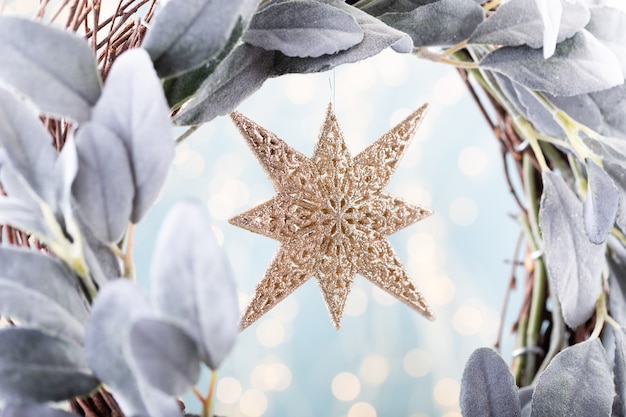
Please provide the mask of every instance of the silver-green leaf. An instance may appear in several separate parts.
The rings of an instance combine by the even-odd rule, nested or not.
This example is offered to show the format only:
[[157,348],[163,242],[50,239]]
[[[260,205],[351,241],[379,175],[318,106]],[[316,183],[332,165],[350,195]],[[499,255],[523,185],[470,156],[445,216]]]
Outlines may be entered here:
[[541,51],[527,46],[509,47],[502,47],[490,53],[482,59],[480,66],[485,69],[493,70],[505,74],[515,81],[533,90],[544,91],[556,96],[570,96],[604,90],[622,84],[624,80],[620,64],[614,53],[605,46],[587,31],[581,30],[573,37],[564,41],[557,45],[555,54],[550,59],[544,59]]
[[163,186],[174,156],[174,139],[169,117],[169,109],[163,93],[161,85],[147,53],[141,49],[134,49],[126,52],[117,58],[110,71],[101,97],[93,111],[93,121],[105,126],[122,140],[130,159],[135,189],[132,212],[130,218],[133,223],[139,222],[157,198]]
[[199,202],[183,201],[174,206],[164,221],[156,243],[151,269],[153,300],[159,310],[196,340],[201,358],[212,369],[218,368],[232,348],[239,330],[239,306],[233,279],[228,263],[212,231],[207,212]]
[[98,99],[101,91],[101,83],[96,61],[91,49],[84,39],[72,33],[23,18],[12,16],[0,16],[0,78],[20,91],[33,100],[40,110],[44,113],[72,119],[78,122],[84,122],[90,118],[91,109]]
[[133,204],[134,191],[133,176],[126,148],[120,138],[106,127],[96,123],[87,123],[81,127],[77,134],[76,145],[79,161],[78,172],[72,186],[72,192],[83,219],[97,237],[104,242],[115,243],[120,240],[129,223]]
[[243,41],[267,50],[277,50],[288,56],[297,57],[317,57],[327,54],[333,54],[351,47],[359,43],[363,38],[363,32],[354,17],[338,8],[313,0],[290,0],[271,3],[254,14],[249,26],[243,37]]
[[537,417],[610,416],[614,389],[611,373],[604,349],[599,339],[592,339],[569,347],[557,354],[543,373],[539,377],[532,398],[532,416]]
[[21,328],[11,328],[0,331],[0,397],[6,402],[21,404],[61,401],[88,394],[98,386],[99,382],[91,373],[82,360],[83,354],[82,348],[76,343],[48,335],[38,330]]
[[157,15],[148,32],[142,46],[148,51],[155,65],[156,70],[160,77],[167,77],[174,76],[198,67],[220,51],[225,45],[237,20],[242,9],[255,0],[172,0],[167,2]]
[[582,215],[582,203],[570,188],[562,177],[550,172],[544,172],[542,176],[544,188],[540,203],[539,221],[543,239],[543,247],[548,274],[561,306],[564,320],[568,326],[574,329],[590,318],[595,309],[595,304],[602,291],[601,274],[604,263],[605,246],[591,243],[585,232]]
[[586,197],[583,206],[583,218],[586,233],[592,243],[601,244],[606,241],[609,234],[615,223],[619,205],[619,195],[617,187],[609,175],[592,160],[588,159],[585,161],[587,168],[587,178],[588,188]]
[[489,348],[479,348],[472,353],[466,364],[461,383],[460,402],[461,412],[464,417],[495,417],[499,416],[520,417],[521,413],[520,403],[514,379],[507,365],[497,352]]

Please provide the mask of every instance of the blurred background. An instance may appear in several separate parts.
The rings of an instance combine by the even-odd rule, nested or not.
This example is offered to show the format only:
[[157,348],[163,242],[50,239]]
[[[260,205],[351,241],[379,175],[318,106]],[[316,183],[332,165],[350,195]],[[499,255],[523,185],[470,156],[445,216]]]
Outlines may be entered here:
[[[428,321],[358,275],[347,303],[341,330],[335,332],[314,278],[242,333],[235,348],[218,375],[216,415],[232,417],[323,417],[460,416],[458,404],[459,384],[466,359],[475,348],[494,344],[500,319],[500,312],[511,271],[510,262],[519,230],[511,215],[516,209],[504,181],[499,146],[455,70],[388,50],[376,57],[322,74],[289,76],[271,80],[237,109],[310,157],[319,134],[329,99],[334,101],[335,110],[347,144],[353,156],[426,101],[432,106],[387,189],[393,194],[433,209],[435,214],[389,237],[410,275],[436,312],[437,321]],[[220,117],[201,128],[178,147],[175,162],[161,200],[137,230],[136,250],[138,278],[146,284],[150,258],[158,228],[167,210],[180,199],[192,195],[206,204],[233,269],[243,310],[279,243],[228,224],[227,219],[272,197],[275,193],[260,165],[228,117]],[[522,291],[516,290],[504,326],[507,335],[519,305]],[[501,348],[505,360],[510,361],[513,344],[509,336]],[[191,395],[185,400],[190,410],[197,410],[197,400]]]
[[[388,188],[391,193],[434,210],[435,214],[389,237],[409,273],[438,316],[432,323],[358,275],[345,308],[341,331],[334,330],[314,278],[241,334],[236,346],[218,374],[215,414],[228,417],[425,417],[430,416],[459,417],[458,394],[464,363],[475,348],[494,345],[505,292],[509,283],[512,259],[519,228],[511,215],[517,212],[504,180],[499,146],[454,68],[387,51],[375,57],[322,74],[291,75],[267,81],[262,88],[237,109],[307,155],[311,155],[330,99],[352,155],[356,154],[425,102],[432,106]],[[279,243],[228,224],[227,219],[272,197],[275,191],[257,161],[228,117],[220,117],[204,126],[178,146],[175,162],[161,199],[136,230],[135,252],[138,281],[149,288],[148,272],[155,239],[164,216],[174,203],[191,195],[204,203],[212,216],[216,232],[231,263],[243,310]],[[510,363],[513,341],[509,331],[521,304],[522,284],[518,282],[505,317],[502,356]],[[3,10],[31,17],[39,5],[36,0],[6,0]],[[193,394],[184,398],[189,411],[199,412],[199,405]],[[199,390],[205,392],[209,379],[204,375]],[[115,7],[118,1],[106,0],[102,7]]]

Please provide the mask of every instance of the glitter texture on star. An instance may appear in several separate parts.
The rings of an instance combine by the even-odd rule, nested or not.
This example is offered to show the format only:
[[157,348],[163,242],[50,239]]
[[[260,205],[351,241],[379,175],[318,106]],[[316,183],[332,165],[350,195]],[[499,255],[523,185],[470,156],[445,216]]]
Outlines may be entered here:
[[387,236],[432,214],[430,210],[389,194],[384,190],[427,110],[424,105],[352,159],[348,150],[330,103],[324,124],[312,157],[308,157],[294,149],[274,134],[237,112],[231,113],[231,118],[246,140],[271,181],[277,194],[271,199],[229,220],[232,224],[279,241],[280,245],[255,292],[241,320],[240,326],[242,330],[261,317],[310,278],[316,277],[334,327],[339,329],[344,307],[356,274],[362,276],[429,319],[433,319],[434,315],[421,294],[415,287],[389,242]]

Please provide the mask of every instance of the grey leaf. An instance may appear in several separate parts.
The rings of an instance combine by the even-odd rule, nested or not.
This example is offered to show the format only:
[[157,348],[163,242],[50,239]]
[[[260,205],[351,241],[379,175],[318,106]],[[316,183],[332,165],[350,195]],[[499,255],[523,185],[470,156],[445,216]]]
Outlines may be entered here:
[[219,64],[215,70],[202,84],[192,99],[188,101],[174,117],[174,123],[178,125],[195,125],[207,122],[220,115],[228,114],[247,97],[260,88],[263,83],[272,73],[272,66],[274,62],[274,53],[248,44],[241,44]]
[[613,369],[615,390],[617,394],[613,401],[612,409],[613,411],[613,415],[620,416],[626,415],[626,336],[625,331],[622,327],[621,329],[613,329],[613,333],[615,337],[615,357]]
[[622,10],[615,8],[598,6],[590,8],[591,14],[591,18],[585,29],[590,32],[610,49],[612,50],[620,62],[624,76],[626,77],[626,32],[623,27],[626,27],[626,13]]
[[[559,124],[555,121],[553,116],[535,96],[525,87],[511,80],[511,85],[514,91],[516,92],[518,100],[522,105],[524,110],[523,114],[533,125],[539,132],[556,137],[562,137],[564,133]],[[563,99],[570,99],[570,97],[564,97]],[[497,74],[501,77],[505,77],[503,75]]]
[[604,349],[598,339],[593,339],[569,347],[557,354],[543,373],[539,377],[532,399],[532,416],[537,417],[549,416],[554,417],[587,416],[610,416],[614,389],[609,366]]
[[77,414],[58,409],[38,404],[22,405],[7,404],[2,411],[1,417],[81,417]]
[[83,249],[91,277],[98,287],[102,287],[108,282],[121,276],[123,272],[121,262],[117,255],[112,250],[109,244],[104,243],[94,235],[90,228],[85,225],[78,214],[77,219],[83,239]]
[[[132,213],[130,218],[133,223],[138,223],[157,198],[164,183],[174,156],[174,140],[169,118],[169,110],[160,84],[147,53],[141,49],[134,49],[126,52],[117,58],[110,71],[101,97],[93,111],[93,121],[101,124],[116,134],[123,141],[130,159],[135,187],[135,193]],[[180,3],[173,1],[167,5]]]
[[91,108],[98,100],[101,90],[101,82],[94,55],[84,39],[71,33],[22,18],[3,15],[0,19],[0,77],[32,99],[42,112],[56,116],[67,117],[82,123],[90,118]]
[[185,201],[175,205],[166,218],[157,239],[151,270],[153,298],[158,309],[195,339],[198,344],[201,359],[212,369],[218,368],[232,348],[239,330],[238,322],[239,314],[238,301],[232,276],[226,260],[213,234],[206,210],[197,202]]
[[39,210],[21,200],[10,197],[0,196],[0,223],[9,225],[15,228],[34,235],[41,238],[43,237],[50,238],[50,235]]
[[[530,386],[526,386],[519,389],[518,394],[521,408],[525,408],[526,406],[530,406],[532,399],[532,395],[534,391],[535,387],[534,385]],[[530,408],[529,410],[529,416],[530,414]]]
[[78,156],[73,134],[69,133],[55,163],[55,175],[56,179],[55,196],[55,203],[58,207],[58,211],[62,215],[66,233],[72,238],[76,239],[78,237],[72,235],[79,232],[75,230],[76,222],[72,205],[72,185],[78,172]]
[[128,337],[132,320],[139,316],[151,314],[151,307],[145,294],[132,282],[121,279],[109,283],[102,288],[95,300],[87,327],[85,341],[85,353],[87,362],[97,377],[108,386],[126,415],[149,415],[145,405],[136,379],[125,358],[124,351],[125,341]]
[[[38,196],[49,204],[55,209],[55,185],[54,171],[56,156],[56,152],[52,145],[52,138],[34,112],[27,107],[26,103],[5,89],[0,88],[0,143],[9,158],[11,166],[26,182]],[[0,16],[0,23],[4,19]]]
[[288,56],[297,57],[317,57],[327,54],[333,54],[351,47],[362,41],[363,37],[363,31],[351,15],[335,7],[312,0],[292,0],[271,4],[259,10],[253,17],[248,28],[243,37],[243,41],[267,50],[277,50]]
[[175,324],[156,318],[140,318],[134,321],[130,329],[128,350],[135,370],[149,385],[171,395],[181,396],[197,383],[200,372],[200,361],[195,341],[183,330]]
[[564,41],[557,45],[555,54],[550,59],[544,59],[541,50],[531,48],[526,46],[510,47],[502,47],[488,54],[479,64],[483,68],[500,72],[508,76],[513,80],[533,90],[544,91],[557,96],[569,96],[607,89],[622,84],[624,80],[619,62],[613,53],[592,35],[585,30],[581,30],[573,37]]
[[39,292],[10,280],[0,277],[0,314],[16,319],[28,327],[36,328],[52,336],[69,339],[81,345],[84,337],[84,326],[66,310],[50,298]]
[[408,12],[424,5],[436,2],[437,0],[359,0],[354,6],[369,14],[375,16],[379,16],[385,13],[401,13]]
[[617,188],[614,182],[606,172],[589,159],[585,161],[587,168],[587,181],[588,185],[587,194],[583,207],[583,215],[585,230],[591,242],[597,244],[605,242],[609,234],[615,223],[619,205],[619,196]]
[[612,317],[624,327],[626,324],[626,248],[613,236],[608,239],[610,251],[608,251],[607,260],[609,269],[608,278],[610,294],[609,301],[609,310]]
[[142,45],[149,53],[160,77],[170,77],[198,67],[224,47],[228,40],[242,8],[250,8],[246,3],[259,3],[253,0],[172,0],[167,2],[157,15]]
[[0,247],[0,265],[2,265],[2,278],[36,291],[44,295],[65,309],[81,323],[85,323],[89,313],[87,304],[80,291],[80,285],[77,277],[70,272],[64,264],[52,257],[30,250],[11,247]]
[[239,42],[244,29],[244,21],[240,18],[235,25],[229,39],[224,47],[215,55],[208,60],[204,65],[175,77],[171,77],[163,81],[163,89],[169,105],[171,109],[179,109],[184,102],[192,97],[209,76],[215,71],[218,66],[232,51]]
[[[495,13],[478,26],[470,38],[468,43],[489,44],[511,46],[527,45],[533,48],[539,48],[543,46],[543,39],[544,25],[535,0],[512,0],[500,5]],[[582,2],[577,1],[572,3],[562,2],[562,14],[558,31],[557,44],[571,37],[577,32],[585,27],[590,18],[590,11]]]
[[506,363],[492,348],[479,348],[472,353],[466,364],[461,383],[460,403],[461,411],[464,417],[506,416],[517,417],[521,415],[520,403],[514,379]]
[[412,51],[413,47],[412,41],[408,35],[383,23],[379,20],[339,0],[329,0],[324,2],[348,13],[354,17],[364,33],[363,41],[349,49],[332,55],[326,55],[316,58],[305,58],[287,57],[277,52],[275,67],[275,74],[280,75],[291,73],[310,73],[326,71],[342,64],[357,62],[375,55],[390,46],[398,52],[408,53]]
[[548,274],[562,307],[563,317],[567,325],[574,329],[590,318],[594,311],[596,301],[602,290],[601,283],[601,274],[604,262],[605,246],[591,243],[585,232],[582,216],[582,204],[561,176],[545,171],[542,175],[544,190],[540,202],[539,221],[543,237],[543,244]]
[[133,178],[125,146],[118,136],[105,127],[96,123],[88,123],[80,128],[77,135],[77,149],[79,161],[78,173],[72,187],[73,194],[84,220],[98,238],[107,243],[115,243],[120,240],[129,223],[134,195]]
[[408,12],[400,13],[386,13],[379,17],[383,22],[410,35],[415,46],[442,46],[453,45],[467,39],[484,19],[484,13],[482,7],[473,0],[439,0]]
[[18,404],[35,403],[64,400],[89,393],[99,385],[99,381],[94,377],[82,361],[83,352],[81,347],[74,343],[50,336],[37,330],[20,328],[11,328],[0,331],[0,395],[3,400]]

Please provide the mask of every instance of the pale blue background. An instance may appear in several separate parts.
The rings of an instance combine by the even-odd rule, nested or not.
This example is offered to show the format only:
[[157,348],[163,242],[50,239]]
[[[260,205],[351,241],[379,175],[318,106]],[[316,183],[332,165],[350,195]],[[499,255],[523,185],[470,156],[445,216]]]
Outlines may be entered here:
[[[380,292],[362,277],[357,277],[339,333],[334,330],[314,279],[309,281],[275,309],[241,334],[237,345],[219,373],[216,412],[223,416],[323,417],[459,416],[458,389],[465,361],[475,347],[491,345],[495,339],[501,305],[510,274],[509,264],[519,229],[509,214],[517,212],[503,180],[499,146],[454,69],[386,51],[379,56],[323,74],[289,76],[269,81],[237,109],[309,156],[317,139],[328,101],[333,98],[339,122],[353,156],[422,103],[431,102],[431,109],[388,188],[394,194],[434,209],[435,215],[405,229],[389,238],[405,266],[436,312],[438,319],[432,323]],[[227,218],[270,198],[275,191],[228,117],[220,117],[202,128],[178,148],[176,160],[161,200],[137,230],[136,249],[138,275],[144,284],[158,227],[169,207],[182,197],[194,196],[206,203],[234,271],[243,306],[269,263],[278,243],[227,224]],[[509,337],[502,351],[509,362],[512,343]],[[192,395],[185,398],[190,410],[197,410],[197,401]],[[505,327],[507,333],[516,310],[511,308]],[[513,296],[513,305],[519,304],[519,290]]]

